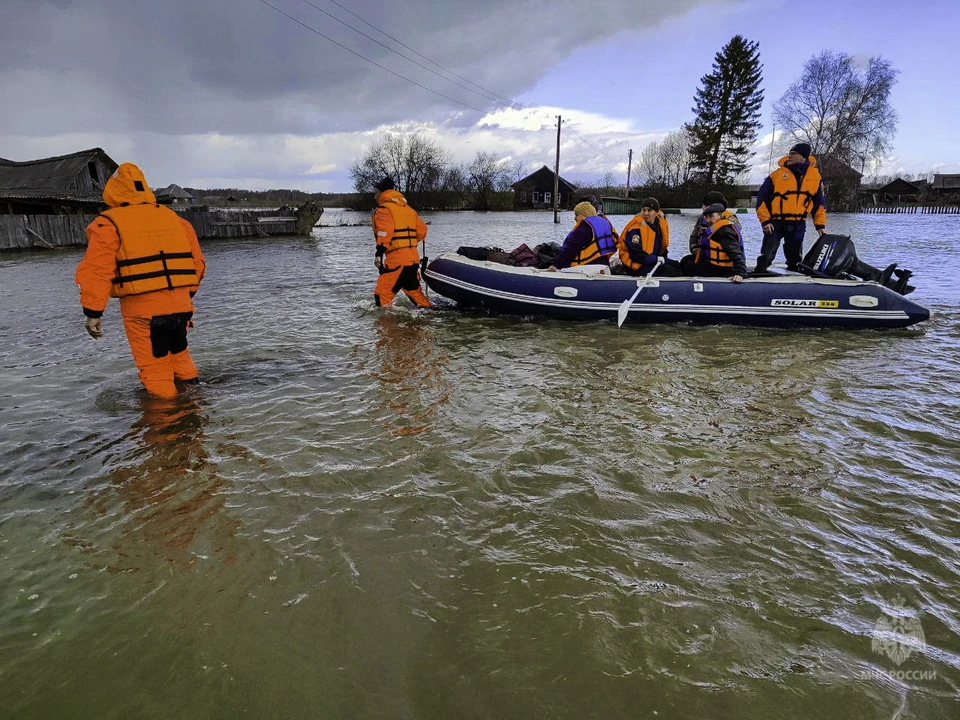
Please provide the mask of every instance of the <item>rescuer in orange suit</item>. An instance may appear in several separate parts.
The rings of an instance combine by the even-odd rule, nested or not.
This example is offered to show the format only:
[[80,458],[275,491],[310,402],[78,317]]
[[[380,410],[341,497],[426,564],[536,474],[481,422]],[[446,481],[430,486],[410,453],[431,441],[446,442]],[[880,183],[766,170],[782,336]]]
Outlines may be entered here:
[[419,307],[430,307],[431,303],[422,291],[420,283],[420,258],[417,245],[426,237],[427,227],[416,212],[407,203],[403,195],[394,189],[394,181],[389,177],[385,177],[374,185],[374,193],[378,207],[373,214],[372,223],[376,245],[375,264],[380,273],[375,289],[375,301],[378,306],[389,306],[401,289]]
[[177,394],[176,380],[187,383],[198,381],[198,372],[187,349],[187,332],[194,309],[192,299],[204,275],[205,263],[193,226],[168,208],[159,206],[140,169],[132,163],[123,163],[104,186],[103,199],[108,208],[86,227],[88,246],[76,272],[87,332],[95,339],[102,337],[101,317],[110,297],[118,297],[126,335],[143,385],[149,393],[169,399]]

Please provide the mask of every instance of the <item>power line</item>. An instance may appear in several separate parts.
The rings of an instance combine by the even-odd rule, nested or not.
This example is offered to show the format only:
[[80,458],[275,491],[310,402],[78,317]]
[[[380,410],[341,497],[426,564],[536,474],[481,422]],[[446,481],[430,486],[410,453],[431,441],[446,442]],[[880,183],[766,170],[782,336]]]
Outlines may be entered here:
[[[508,100],[460,76],[422,54],[368,22],[334,0],[329,1],[400,45],[451,74],[462,79],[466,82],[479,88],[493,97],[487,97],[472,89],[443,76],[361,31],[307,0],[301,1],[390,51],[445,80],[494,102],[516,110],[534,109],[526,105]],[[313,33],[394,76],[445,99],[472,110],[486,114],[486,111],[459,100],[394,71],[341,43],[265,0],[258,1]],[[571,132],[582,142],[597,151],[604,159],[613,160],[611,155],[586,139],[575,130],[568,125]],[[536,109],[537,114],[545,118],[548,116],[541,110]]]
[[[413,59],[358,29],[318,6],[309,0],[300,0],[311,7],[380,46],[444,80],[475,94],[501,105],[506,104],[498,100],[487,91],[480,92],[464,84],[446,77],[435,70]],[[513,107],[513,103],[507,101],[508,106]],[[434,61],[427,59],[430,63]],[[371,25],[376,30],[380,31]]]
[[442,70],[479,89],[493,97],[488,99],[497,99],[504,102],[500,104],[505,104],[515,109],[522,109],[524,106],[500,95],[495,92],[475,83],[451,70],[439,63],[424,55],[395,37],[372,24],[359,15],[334,0],[328,0],[333,4],[359,20],[371,28],[423,59],[442,69]]
[[485,114],[487,112],[426,86],[412,79],[398,73],[376,62],[356,51],[346,46],[280,9],[266,0],[259,0],[260,2],[308,30],[373,65],[405,81],[469,109]]

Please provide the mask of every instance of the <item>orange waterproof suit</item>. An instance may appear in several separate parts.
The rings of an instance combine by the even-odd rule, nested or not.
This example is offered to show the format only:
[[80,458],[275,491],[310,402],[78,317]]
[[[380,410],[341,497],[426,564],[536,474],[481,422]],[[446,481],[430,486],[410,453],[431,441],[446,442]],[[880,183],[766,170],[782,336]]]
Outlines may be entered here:
[[416,212],[407,203],[402,194],[394,190],[385,190],[378,196],[378,206],[372,218],[380,276],[375,288],[375,301],[378,306],[390,305],[401,288],[418,307],[429,307],[431,303],[422,291],[420,284],[418,243],[426,238],[427,227]]
[[87,250],[76,271],[82,308],[87,318],[100,318],[110,297],[118,297],[127,338],[143,385],[152,394],[168,398],[177,395],[174,380],[188,381],[197,379],[198,373],[187,349],[186,331],[193,312],[192,297],[204,276],[205,262],[193,227],[169,209],[158,205],[140,169],[134,164],[124,162],[104,186],[103,200],[110,207],[86,227]]

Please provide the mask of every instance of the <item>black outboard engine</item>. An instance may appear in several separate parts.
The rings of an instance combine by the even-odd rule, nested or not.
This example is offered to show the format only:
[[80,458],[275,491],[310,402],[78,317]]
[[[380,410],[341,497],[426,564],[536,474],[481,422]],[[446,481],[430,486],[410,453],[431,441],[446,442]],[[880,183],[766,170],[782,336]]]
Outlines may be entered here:
[[815,277],[845,279],[858,279],[877,282],[902,295],[911,293],[916,288],[906,283],[913,273],[909,270],[898,267],[895,262],[882,271],[863,262],[857,257],[854,245],[849,236],[825,234],[817,239],[799,265],[799,271]]

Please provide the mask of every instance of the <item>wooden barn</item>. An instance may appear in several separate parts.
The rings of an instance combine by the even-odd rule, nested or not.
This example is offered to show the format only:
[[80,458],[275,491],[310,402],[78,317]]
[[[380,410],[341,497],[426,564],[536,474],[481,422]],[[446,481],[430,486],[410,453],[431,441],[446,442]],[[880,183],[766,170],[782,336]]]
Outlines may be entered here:
[[[545,165],[538,170],[515,183],[511,186],[514,192],[514,207],[530,209],[551,209],[555,206],[553,200],[555,172]],[[559,208],[568,209],[572,207],[572,197],[577,187],[560,176],[558,180]]]
[[839,212],[856,210],[863,174],[841,160],[827,156],[822,158],[817,158],[818,167],[820,171],[828,210]]
[[939,198],[946,196],[953,196],[960,197],[960,174],[935,174],[931,187],[933,194]]
[[921,187],[898,177],[893,181],[878,189],[874,193],[879,203],[901,203],[906,202],[917,203],[921,192]]
[[23,162],[0,159],[0,249],[67,246],[84,243],[84,228],[97,214],[102,205],[103,185],[119,165],[99,147],[66,155]]

